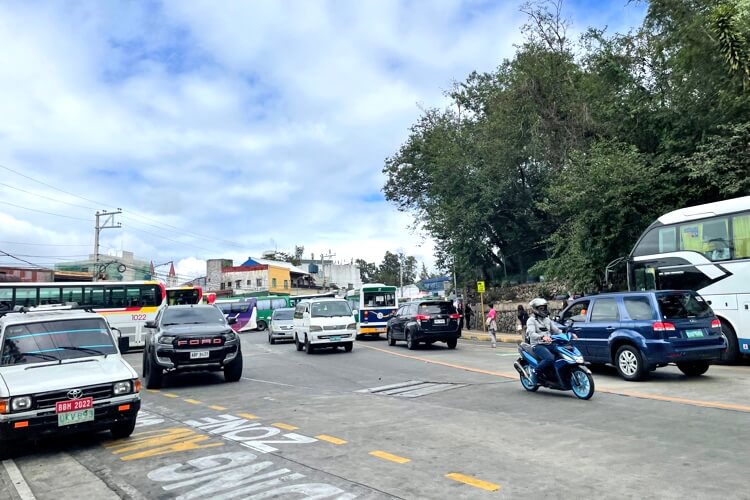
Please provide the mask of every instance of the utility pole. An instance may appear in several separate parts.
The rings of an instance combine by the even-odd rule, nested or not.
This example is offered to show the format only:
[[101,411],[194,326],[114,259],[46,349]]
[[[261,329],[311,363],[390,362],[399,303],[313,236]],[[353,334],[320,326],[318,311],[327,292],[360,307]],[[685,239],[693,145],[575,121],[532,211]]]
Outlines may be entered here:
[[[99,254],[100,234],[101,230],[109,228],[121,228],[121,223],[115,223],[114,216],[122,213],[122,209],[118,208],[115,212],[99,211],[96,212],[95,240],[94,253],[94,266],[93,281],[97,281],[99,274]],[[101,218],[105,219],[101,223]]]
[[329,250],[328,254],[321,254],[321,270],[323,277],[323,286],[325,289],[326,283],[326,277],[324,263],[325,259],[334,257],[337,254],[333,254],[330,249]]

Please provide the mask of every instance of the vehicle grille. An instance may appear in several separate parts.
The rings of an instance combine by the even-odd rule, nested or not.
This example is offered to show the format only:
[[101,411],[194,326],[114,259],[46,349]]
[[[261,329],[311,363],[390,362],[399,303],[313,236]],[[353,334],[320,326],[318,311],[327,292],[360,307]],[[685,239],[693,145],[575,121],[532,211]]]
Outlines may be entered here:
[[210,336],[206,337],[184,337],[175,339],[173,346],[178,349],[190,349],[210,347],[220,347],[224,345],[224,338],[220,336]]
[[323,329],[327,331],[336,330],[342,330],[346,329],[346,325],[332,325],[328,326],[324,326]]
[[[67,395],[70,389],[57,391],[38,394],[34,396],[37,409],[55,408],[57,402],[70,400]],[[83,392],[80,398],[91,397],[96,400],[112,397],[113,384],[106,384],[102,385],[91,386],[80,388]],[[70,388],[75,390],[75,387]]]

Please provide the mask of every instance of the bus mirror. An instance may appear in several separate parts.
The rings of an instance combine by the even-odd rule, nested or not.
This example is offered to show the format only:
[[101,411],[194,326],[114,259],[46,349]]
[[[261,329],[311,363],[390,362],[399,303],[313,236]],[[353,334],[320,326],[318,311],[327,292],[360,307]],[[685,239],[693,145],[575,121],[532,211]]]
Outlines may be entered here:
[[147,328],[151,329],[155,329],[156,327],[156,322],[152,320],[148,321],[146,321],[144,325]]
[[119,340],[122,336],[122,333],[120,329],[115,327],[111,327],[111,329],[116,335]]
[[237,322],[237,318],[235,317],[231,317],[227,318],[227,323],[230,325],[236,324]]

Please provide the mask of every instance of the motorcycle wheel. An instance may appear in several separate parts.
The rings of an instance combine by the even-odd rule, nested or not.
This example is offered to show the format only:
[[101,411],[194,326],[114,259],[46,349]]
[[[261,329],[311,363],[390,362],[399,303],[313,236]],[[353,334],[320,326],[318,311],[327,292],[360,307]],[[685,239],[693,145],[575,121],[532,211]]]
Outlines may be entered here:
[[576,397],[583,400],[587,400],[591,398],[595,391],[594,381],[591,374],[579,367],[577,367],[570,371],[570,383],[572,391]]
[[[539,388],[539,384],[532,384],[530,379],[519,374],[520,381],[524,389],[530,392],[536,392]],[[522,366],[526,370],[528,370],[528,365],[524,363]]]

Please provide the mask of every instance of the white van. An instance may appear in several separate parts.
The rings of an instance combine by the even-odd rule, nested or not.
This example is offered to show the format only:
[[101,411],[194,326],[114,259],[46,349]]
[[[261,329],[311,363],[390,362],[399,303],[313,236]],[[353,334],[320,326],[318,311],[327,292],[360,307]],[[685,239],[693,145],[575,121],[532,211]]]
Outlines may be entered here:
[[356,326],[350,306],[346,300],[333,298],[323,298],[305,300],[298,303],[295,308],[293,324],[294,328],[294,341],[298,351],[304,350],[310,355],[316,347],[334,347],[343,346],[346,352],[352,351],[354,339],[356,335]]

